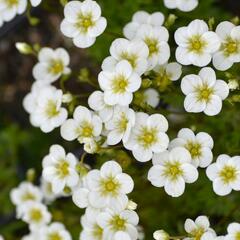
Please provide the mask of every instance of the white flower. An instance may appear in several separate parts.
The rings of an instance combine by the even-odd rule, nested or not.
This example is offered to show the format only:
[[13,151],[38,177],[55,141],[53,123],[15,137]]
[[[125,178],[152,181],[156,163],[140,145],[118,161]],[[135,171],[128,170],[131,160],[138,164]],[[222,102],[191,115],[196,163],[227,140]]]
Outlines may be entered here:
[[191,155],[191,163],[196,167],[206,168],[212,161],[213,159],[212,149],[214,144],[212,137],[208,134],[204,132],[200,132],[195,135],[193,131],[192,130],[187,128],[182,128],[178,133],[178,134],[177,138],[171,141],[169,147],[171,149],[177,147],[183,147],[187,149]]
[[88,173],[86,177],[87,183],[87,187],[74,192],[73,196],[73,200],[75,204],[81,208],[84,207],[91,206],[95,208],[102,208],[106,207],[117,208],[126,207],[128,202],[128,198],[127,198],[126,194],[130,193],[133,189],[134,184],[132,179],[128,174],[122,173],[122,169],[120,165],[114,161],[108,161],[102,165],[101,170],[93,170]]
[[142,41],[137,39],[129,41],[129,40],[122,38],[120,38],[113,41],[110,48],[110,52],[111,56],[105,58],[102,64],[102,67],[103,71],[112,71],[114,70],[116,65],[119,61],[124,60],[128,61],[131,65],[133,69],[133,71],[141,75],[147,70],[148,64],[147,57],[148,59],[149,51],[147,45]]
[[154,232],[153,237],[155,240],[169,240],[170,238],[169,234],[167,233],[163,230],[158,230]]
[[34,7],[38,6],[41,2],[43,0],[30,0],[32,6]]
[[20,206],[18,210],[20,214],[19,214],[24,222],[28,223],[30,228],[32,231],[37,230],[42,227],[49,223],[51,219],[51,215],[48,211],[45,205],[41,203],[32,201],[30,202],[28,202]]
[[184,103],[185,110],[188,112],[198,113],[199,112],[203,112],[207,115],[212,116],[217,115],[221,111],[222,105],[222,100],[226,99],[229,93],[229,89],[228,84],[221,80],[216,80],[216,75],[213,69],[209,67],[204,67],[206,68],[201,69],[198,75],[191,74],[186,76],[182,79],[181,86],[182,91],[186,96]]
[[188,238],[184,238],[184,240],[192,240],[203,239],[203,237],[206,233],[211,235],[216,236],[216,235],[213,229],[210,228],[210,224],[208,218],[205,216],[198,216],[194,222],[192,219],[187,219],[185,222],[184,226],[185,230],[189,235],[189,237]]
[[240,191],[240,158],[239,156],[231,157],[227,155],[223,154],[217,158],[217,159],[216,163],[211,164],[207,169],[206,173],[207,173],[208,178],[213,182],[213,188],[214,192],[218,195],[223,196],[227,195],[231,193],[232,189],[236,191]]
[[11,200],[14,205],[19,206],[29,201],[41,202],[43,196],[39,188],[33,185],[32,183],[28,182],[22,182],[18,187],[11,190],[10,195]]
[[22,14],[27,8],[27,0],[18,0],[14,1],[8,0],[1,0],[0,3],[0,12],[2,21],[6,21],[7,22],[11,20],[18,14]]
[[213,56],[213,64],[215,68],[219,70],[224,71],[230,68],[235,63],[239,63],[240,61],[240,26],[236,26],[232,23],[230,22],[224,21],[217,26],[216,31],[217,34],[221,40],[221,46],[218,52],[216,52]]
[[196,168],[191,164],[191,155],[186,149],[181,147],[178,147],[171,150],[170,152],[166,151],[162,153],[153,155],[153,165],[150,169],[148,173],[148,179],[154,186],[159,187],[164,187],[167,194],[173,197],[177,197],[181,196],[184,192],[185,188],[185,183],[192,183],[196,181],[198,177],[198,172]]
[[44,227],[41,231],[40,229],[41,239],[44,240],[71,240],[72,238],[68,231],[66,230],[65,226],[61,223],[57,222],[53,222],[48,226]]
[[68,119],[61,127],[61,136],[66,140],[71,141],[77,139],[81,142],[79,143],[84,143],[91,139],[100,135],[102,130],[102,122],[100,118],[85,107],[81,106],[78,106],[75,110],[73,115],[73,119]]
[[145,43],[148,47],[149,52],[148,59],[148,66],[147,70],[151,70],[158,64],[163,64],[167,62],[169,60],[170,56],[170,48],[168,44],[169,35],[168,31],[165,27],[161,26],[157,28],[155,28],[150,25],[142,25],[138,30],[136,34],[136,39],[139,39],[145,42]]
[[175,9],[176,8],[184,12],[188,12],[194,10],[198,5],[198,0],[164,0],[164,4],[167,8],[171,9]]
[[149,116],[148,114],[140,112],[136,113],[135,125],[132,129],[129,139],[124,145],[127,149],[132,151],[134,156],[138,161],[143,162],[149,161],[152,157],[154,153],[159,153],[165,151],[167,148],[169,143],[169,139],[166,133],[168,127],[168,123],[166,119],[163,115],[159,114],[154,114]]
[[60,27],[63,34],[69,38],[73,38],[73,44],[80,48],[85,48],[89,47],[95,43],[97,37],[103,33],[106,27],[107,23],[106,19],[103,17],[101,17],[101,9],[99,5],[98,5],[96,1],[86,0],[82,2],[78,1],[71,1],[65,5],[64,10],[64,15],[65,17],[62,22]]
[[228,234],[225,236],[225,240],[238,240],[240,236],[240,224],[235,222],[236,223],[233,223],[229,224],[228,228],[227,229]]
[[129,39],[131,40],[134,39],[139,28],[140,27],[145,24],[149,25],[153,27],[157,28],[163,25],[165,17],[164,16],[161,12],[155,12],[151,14],[148,13],[144,11],[139,11],[135,13],[132,18],[132,21],[125,26],[123,30],[124,36]]
[[107,144],[109,145],[113,145],[117,144],[122,140],[124,143],[128,140],[132,126],[133,127],[135,123],[135,112],[131,109],[127,107],[116,106],[114,109],[114,113],[112,119],[105,123],[105,127],[109,132],[107,136]]
[[96,139],[90,138],[92,139],[87,139],[84,144],[84,151],[88,153],[93,154],[97,152],[99,148],[99,147],[98,143]]
[[52,86],[48,87],[40,88],[39,91],[26,96],[29,96],[24,99],[24,105],[26,109],[30,112],[30,120],[33,126],[39,126],[43,132],[51,132],[55,128],[60,126],[66,119],[68,114],[65,108],[61,107],[62,103],[62,94],[63,96],[62,90],[59,90]]
[[212,54],[218,50],[220,46],[220,40],[217,34],[209,30],[208,25],[202,20],[197,20],[192,21],[187,27],[182,27],[178,29],[175,33],[175,42],[179,45],[176,51],[176,58],[178,62],[184,65],[188,65],[192,64],[200,67],[205,66],[210,63],[212,58]]
[[158,91],[154,90],[156,89],[150,88],[146,90],[145,90],[143,94],[144,98],[144,102],[147,102],[145,103],[154,108],[156,108],[157,107],[160,101],[160,97]]
[[44,179],[52,184],[52,191],[55,193],[59,193],[63,190],[65,186],[72,187],[76,186],[78,182],[79,178],[78,174],[76,170],[77,160],[75,156],[71,153],[66,154],[64,148],[59,145],[53,145],[50,147],[50,151],[48,155],[44,157],[42,165],[43,165],[43,175]]
[[141,79],[139,75],[133,71],[133,69],[129,63],[128,61],[124,60],[118,63],[113,71],[108,70],[100,72],[99,76],[98,77],[99,84],[101,88],[104,92],[104,102],[108,104],[109,105],[114,105],[118,104],[123,106],[127,106],[131,103],[133,98],[133,94],[132,93],[137,91],[140,88],[141,84]]
[[107,209],[98,215],[97,220],[98,223],[103,230],[103,239],[105,240],[109,239],[118,240],[137,240],[138,236],[137,226],[139,219],[138,215],[134,211],[128,210],[117,210]]
[[113,106],[107,105],[104,101],[104,93],[101,91],[95,91],[89,96],[88,100],[88,104],[90,108],[97,112],[98,116],[99,115],[103,122],[106,122],[112,118],[113,112]]
[[40,51],[38,55],[38,59],[39,61],[33,68],[33,74],[34,78],[38,81],[42,81],[44,83],[51,83],[55,81],[63,74],[67,74],[71,71],[68,67],[70,60],[70,59],[69,55],[65,49],[61,48],[54,50],[50,48],[45,47],[40,50]]
[[85,216],[84,214],[81,219],[81,224],[83,228],[83,230],[80,235],[80,239],[85,240],[98,240],[102,239],[103,235],[103,230],[99,225],[97,222],[97,217],[101,211],[97,209],[89,208],[87,208],[85,212]]

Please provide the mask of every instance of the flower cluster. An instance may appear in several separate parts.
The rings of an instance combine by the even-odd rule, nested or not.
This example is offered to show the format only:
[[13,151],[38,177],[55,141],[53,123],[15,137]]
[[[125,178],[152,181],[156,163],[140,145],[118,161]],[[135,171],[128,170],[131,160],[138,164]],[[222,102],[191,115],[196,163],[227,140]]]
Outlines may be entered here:
[[[186,219],[184,226],[184,228],[186,232],[186,237],[181,237],[181,239],[186,240],[198,240],[196,239],[203,240],[236,240],[239,238],[240,234],[240,224],[238,223],[232,223],[228,226],[226,235],[217,236],[216,232],[210,227],[210,223],[208,217],[204,216],[200,216],[195,219],[195,221],[191,219]],[[168,233],[163,230],[158,230],[154,232],[153,236],[155,240],[163,240],[178,239],[178,237],[174,237],[169,235]]]

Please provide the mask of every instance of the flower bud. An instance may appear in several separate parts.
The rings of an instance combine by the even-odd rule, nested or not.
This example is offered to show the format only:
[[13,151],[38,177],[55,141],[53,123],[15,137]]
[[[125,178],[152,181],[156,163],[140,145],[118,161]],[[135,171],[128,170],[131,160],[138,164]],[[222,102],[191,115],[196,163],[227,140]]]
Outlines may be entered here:
[[129,200],[127,205],[127,209],[129,210],[133,210],[133,211],[137,209],[137,205],[134,201],[130,200]]
[[153,236],[155,240],[169,240],[170,238],[169,234],[167,233],[163,230],[158,230],[154,232]]
[[18,51],[23,54],[27,54],[25,55],[33,53],[33,49],[32,48],[29,44],[22,42],[17,42],[15,45]]

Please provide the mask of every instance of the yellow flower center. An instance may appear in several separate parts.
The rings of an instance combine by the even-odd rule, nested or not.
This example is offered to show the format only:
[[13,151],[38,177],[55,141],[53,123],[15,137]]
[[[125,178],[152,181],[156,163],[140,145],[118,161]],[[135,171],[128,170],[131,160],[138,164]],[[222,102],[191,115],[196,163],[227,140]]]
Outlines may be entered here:
[[137,139],[137,140],[144,148],[148,148],[150,147],[158,141],[157,136],[157,132],[155,128],[150,128],[150,129],[146,127],[143,127]]
[[92,15],[91,13],[87,14],[81,14],[83,13],[79,14],[77,24],[76,22],[76,26],[81,32],[85,33],[87,32],[89,28],[93,27],[95,25],[95,21],[94,23]]
[[176,161],[177,162],[171,163],[167,163],[165,166],[165,168],[164,175],[168,177],[172,180],[177,180],[179,176],[181,176],[183,173],[183,171],[182,171],[180,163]]
[[133,69],[134,68],[136,67],[137,55],[135,54],[130,54],[126,52],[123,52],[120,57],[122,61],[123,60],[127,60],[131,65]]
[[150,38],[146,38],[144,41],[148,47],[149,51],[149,56],[153,56],[151,55],[158,53],[159,51],[158,43],[157,39]]
[[39,210],[40,209],[34,208],[30,210],[30,217],[31,221],[36,222],[40,222],[43,216],[41,211]]
[[232,167],[234,166],[229,166],[227,165],[220,171],[219,175],[223,182],[227,184],[228,183],[235,181],[237,177],[236,168]]
[[63,160],[62,160],[58,163],[57,163],[56,168],[57,170],[57,174],[61,177],[59,178],[63,178],[69,175],[69,163],[67,161]]
[[188,142],[185,146],[186,149],[190,152],[191,156],[193,159],[197,157],[200,157],[202,153],[201,152],[201,145],[199,143],[195,142]]
[[120,133],[125,132],[127,128],[128,122],[128,120],[124,112],[123,114],[122,112],[121,117],[118,123],[118,129]]
[[116,76],[113,81],[112,84],[112,89],[114,93],[123,93],[125,92],[127,87],[129,83],[127,79],[122,75],[118,75],[120,76]]
[[36,200],[36,198],[32,193],[27,191],[24,195],[22,195],[21,199],[23,202],[31,200]]
[[126,228],[126,220],[122,218],[118,215],[116,215],[110,220],[110,224],[113,231],[124,231]]
[[17,5],[18,4],[18,0],[6,0],[8,7],[12,7]]
[[211,97],[213,93],[213,89],[208,86],[209,85],[204,84],[204,85],[199,87],[197,90],[197,97],[198,101],[204,101],[209,102],[211,99]]
[[62,238],[60,234],[56,232],[52,233],[48,235],[48,240],[62,240]]
[[48,118],[52,118],[59,114],[59,111],[58,111],[56,102],[52,100],[49,100],[45,109],[45,112]]
[[202,40],[200,35],[196,35],[194,36],[188,40],[188,50],[191,52],[198,53],[196,54],[201,54],[203,52],[204,48],[207,44],[206,42]]
[[112,177],[111,176],[107,178],[102,180],[100,184],[101,188],[101,191],[102,195],[110,195],[114,196],[117,195],[118,191],[120,187],[120,185],[118,181]]
[[204,229],[200,228],[199,228],[191,234],[194,238],[194,240],[201,240],[202,235],[205,233]]
[[89,138],[93,136],[93,128],[92,124],[91,124],[88,122],[83,122],[81,127],[78,129],[77,130],[78,134],[79,132],[80,138]]
[[154,79],[154,84],[158,87],[160,91],[165,91],[167,87],[171,84],[171,79],[170,81],[171,76],[168,74],[167,74],[165,70],[163,70],[157,73],[156,74],[155,78]]
[[239,50],[240,43],[230,38],[228,38],[226,42],[227,43],[224,43],[222,47],[224,52],[225,56],[230,56],[230,55],[235,53],[236,54]]
[[52,74],[55,75],[62,73],[64,69],[64,65],[62,61],[60,60],[52,60],[49,67],[48,71]]
[[235,240],[240,240],[240,232],[237,232],[235,238]]
[[103,230],[98,224],[95,224],[93,228],[93,236],[98,240],[102,240]]

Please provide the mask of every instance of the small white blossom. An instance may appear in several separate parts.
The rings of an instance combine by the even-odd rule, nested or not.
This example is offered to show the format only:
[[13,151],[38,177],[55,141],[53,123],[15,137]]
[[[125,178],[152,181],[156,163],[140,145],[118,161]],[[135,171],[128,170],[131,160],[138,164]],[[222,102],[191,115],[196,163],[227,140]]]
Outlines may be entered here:
[[155,240],[169,240],[169,236],[170,237],[168,233],[167,233],[163,230],[158,230],[154,232],[153,237]]
[[135,112],[131,109],[127,107],[116,106],[114,109],[114,113],[112,118],[107,122],[105,123],[105,127],[109,132],[107,136],[107,144],[109,145],[113,145],[118,144],[121,140],[126,143],[128,139],[130,134],[131,130],[135,123]]
[[240,61],[240,26],[236,26],[232,23],[227,21],[224,21],[217,26],[216,31],[217,34],[221,40],[221,46],[218,52],[215,53],[213,57],[213,64],[215,68],[219,70],[224,71],[230,68],[231,68],[234,63],[239,63]]
[[69,55],[65,49],[61,48],[54,50],[50,48],[45,47],[40,50],[40,51],[38,55],[38,59],[39,61],[33,68],[33,75],[36,80],[45,83],[51,83],[55,81],[63,74],[67,74],[71,71],[68,67],[70,60],[70,59]]
[[192,130],[187,128],[182,128],[178,133],[178,134],[177,138],[171,141],[169,147],[171,149],[177,147],[183,147],[187,149],[191,155],[191,163],[196,167],[206,168],[212,161],[213,159],[212,149],[214,144],[212,137],[208,134],[204,132],[200,132],[195,135],[193,131]]
[[76,170],[77,160],[75,156],[71,153],[66,154],[64,148],[59,145],[53,145],[50,147],[50,151],[48,155],[44,157],[42,165],[43,165],[43,175],[44,179],[52,184],[52,191],[55,193],[59,193],[63,190],[65,186],[72,187],[76,186],[78,182],[79,178],[78,174]]
[[143,99],[146,104],[154,108],[156,108],[158,105],[160,101],[160,97],[158,91],[152,88],[148,88],[150,89],[145,90],[143,96],[144,94],[144,99]]
[[217,80],[215,72],[212,68],[208,67],[204,67],[206,68],[201,69],[198,75],[191,74],[186,76],[182,79],[181,86],[182,91],[186,96],[184,103],[185,110],[188,112],[198,113],[199,112],[203,112],[207,115],[212,116],[219,114],[222,108],[222,100],[226,99],[229,93],[229,88],[226,82],[222,80]]
[[217,195],[224,196],[229,194],[233,191],[231,190],[240,191],[240,158],[239,156],[231,157],[225,154],[221,154],[223,155],[218,156],[216,163],[211,164],[207,169],[206,173],[207,173],[208,178],[213,182],[213,189],[214,191]]
[[90,139],[97,137],[101,134],[102,128],[102,122],[100,118],[85,107],[82,106],[78,106],[75,110],[73,115],[73,119],[68,119],[61,127],[61,136],[66,140],[71,141],[77,139],[81,142],[79,143],[84,143]]
[[97,37],[103,33],[106,27],[107,23],[106,19],[103,17],[101,17],[101,9],[99,5],[98,5],[96,1],[86,0],[82,2],[78,1],[71,1],[66,4],[64,8],[64,15],[65,17],[62,22],[60,27],[63,34],[68,37],[73,39],[74,45],[80,48],[85,48],[89,47],[95,43]]
[[119,39],[114,40],[112,44],[111,43],[110,52],[111,56],[105,58],[102,64],[102,67],[103,71],[113,71],[115,68],[116,64],[122,60],[124,60],[128,61],[133,69],[133,71],[141,75],[147,70],[148,64],[148,60],[149,51],[147,45],[142,41],[137,39],[129,41],[129,40],[123,38],[119,38]]
[[164,4],[167,8],[172,9],[176,9],[176,8],[184,12],[189,12],[195,9],[198,5],[198,0],[164,0]]
[[209,30],[208,25],[202,20],[196,20],[192,21],[187,27],[182,27],[178,29],[175,33],[175,40],[179,47],[176,50],[176,58],[178,62],[184,65],[188,65],[192,64],[201,67],[205,66],[210,63],[212,58],[212,54],[218,50],[220,46],[220,40],[217,34]]
[[140,76],[136,73],[134,71],[128,61],[124,60],[116,64],[116,68],[112,71],[108,71],[108,70],[100,72],[98,79],[101,88],[104,92],[104,102],[105,102],[109,105],[114,105],[118,104],[123,106],[127,106],[132,102],[133,96],[133,92],[135,92],[140,88],[141,84],[141,80]]
[[184,193],[185,189],[185,183],[192,183],[196,181],[198,177],[198,172],[196,168],[191,164],[191,155],[186,149],[181,147],[178,147],[171,150],[170,152],[168,151],[158,154],[153,155],[153,165],[150,169],[148,173],[148,179],[154,186],[159,187],[164,187],[167,194],[173,197],[179,197]]
[[229,225],[227,229],[227,233],[228,232],[226,236],[225,235],[225,240],[238,240],[240,236],[240,224],[235,222],[230,224]]
[[41,203],[32,201],[30,202],[28,202],[18,207],[19,216],[21,216],[21,219],[25,222],[29,224],[30,230],[35,231],[33,230],[37,230],[42,227],[49,223],[51,219],[51,215],[48,211],[45,205]]
[[161,12],[155,12],[151,14],[148,13],[144,11],[139,11],[135,13],[132,18],[132,21],[125,26],[123,30],[123,32],[125,37],[131,40],[135,38],[138,30],[142,25],[149,25],[156,28],[160,27],[163,25],[165,17],[164,16]]
[[205,216],[198,216],[194,222],[192,219],[186,219],[184,226],[185,230],[189,235],[189,237],[188,238],[184,238],[184,240],[189,240],[204,239],[204,236],[209,236],[209,234],[214,236],[216,237],[215,231],[214,230],[210,228],[210,224],[208,218]]
[[99,214],[97,218],[97,221],[103,230],[103,239],[123,240],[137,240],[138,236],[137,225],[139,221],[139,218],[136,212],[129,210],[125,210],[107,209]]
[[88,104],[90,108],[97,112],[97,113],[104,123],[105,122],[106,122],[112,118],[113,112],[113,106],[111,106],[105,103],[104,100],[104,93],[101,91],[95,91],[89,96],[88,100]]
[[141,112],[137,112],[135,120],[135,125],[132,129],[129,139],[124,145],[127,149],[131,150],[134,156],[138,161],[143,162],[149,161],[152,157],[154,153],[159,153],[165,151],[167,148],[169,143],[169,139],[166,133],[168,127],[168,123],[166,119],[163,115],[159,114],[154,114],[149,116],[148,114]]
[[19,206],[29,201],[41,202],[41,201],[43,197],[42,193],[39,188],[33,185],[32,183],[28,182],[22,182],[18,187],[11,190],[10,195],[11,200],[14,205]]

